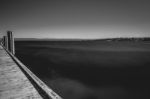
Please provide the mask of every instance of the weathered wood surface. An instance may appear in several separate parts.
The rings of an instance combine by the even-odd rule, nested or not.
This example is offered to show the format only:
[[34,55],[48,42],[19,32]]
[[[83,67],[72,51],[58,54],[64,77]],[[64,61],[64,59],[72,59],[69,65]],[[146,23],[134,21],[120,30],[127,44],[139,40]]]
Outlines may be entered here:
[[37,91],[33,86],[28,79],[16,64],[12,59],[2,47],[1,45],[0,47],[0,99],[42,99],[42,98],[38,93]]

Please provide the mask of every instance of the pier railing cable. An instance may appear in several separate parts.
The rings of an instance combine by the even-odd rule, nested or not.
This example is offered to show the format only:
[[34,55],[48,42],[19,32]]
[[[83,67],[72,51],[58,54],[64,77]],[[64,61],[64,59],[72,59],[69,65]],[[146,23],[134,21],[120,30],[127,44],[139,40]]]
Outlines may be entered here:
[[[8,30],[7,35],[10,37],[4,36],[1,42],[2,47],[5,49],[5,50],[10,56],[13,60],[19,67],[26,76],[30,81],[35,88],[38,92],[43,98],[44,99],[62,99],[60,96],[51,89],[42,81],[33,73],[14,55],[15,53],[14,48],[15,50],[14,45],[14,40],[10,40],[13,39],[13,36],[11,31],[9,31]],[[11,46],[8,44],[12,44]]]

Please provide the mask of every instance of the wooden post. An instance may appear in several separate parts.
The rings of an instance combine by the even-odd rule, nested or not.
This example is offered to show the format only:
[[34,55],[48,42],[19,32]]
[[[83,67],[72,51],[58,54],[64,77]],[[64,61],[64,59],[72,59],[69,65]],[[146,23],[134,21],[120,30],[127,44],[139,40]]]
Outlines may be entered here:
[[14,40],[13,36],[12,31],[7,31],[8,43],[8,49],[12,54],[16,54],[15,53]]
[[4,35],[3,38],[1,39],[1,43],[4,47]]
[[8,49],[8,38],[9,37],[5,36],[3,38],[3,44],[6,49]]

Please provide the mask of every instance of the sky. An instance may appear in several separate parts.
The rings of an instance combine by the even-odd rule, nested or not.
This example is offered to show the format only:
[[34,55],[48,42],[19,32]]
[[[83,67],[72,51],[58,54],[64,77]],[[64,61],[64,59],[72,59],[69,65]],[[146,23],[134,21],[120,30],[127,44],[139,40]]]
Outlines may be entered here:
[[81,39],[98,38],[102,38],[125,37],[150,37],[150,0],[0,0],[0,35],[1,37],[6,34],[6,31],[9,30],[13,31],[15,37],[22,38],[76,38]]

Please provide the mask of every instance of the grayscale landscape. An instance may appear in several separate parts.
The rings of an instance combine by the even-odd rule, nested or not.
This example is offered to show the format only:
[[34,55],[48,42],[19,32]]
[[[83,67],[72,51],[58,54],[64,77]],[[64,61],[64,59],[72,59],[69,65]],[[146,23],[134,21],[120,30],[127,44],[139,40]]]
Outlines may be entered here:
[[[14,45],[12,53],[30,70],[53,90],[64,99],[150,99],[150,52],[150,0],[0,0],[0,38],[4,37],[3,41],[7,41],[6,33],[10,32],[13,34],[9,37],[14,37],[15,43],[9,45]],[[41,95],[45,98],[43,93]],[[44,91],[45,94],[48,91]]]

